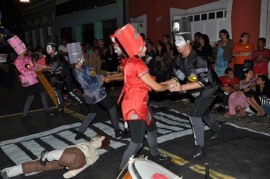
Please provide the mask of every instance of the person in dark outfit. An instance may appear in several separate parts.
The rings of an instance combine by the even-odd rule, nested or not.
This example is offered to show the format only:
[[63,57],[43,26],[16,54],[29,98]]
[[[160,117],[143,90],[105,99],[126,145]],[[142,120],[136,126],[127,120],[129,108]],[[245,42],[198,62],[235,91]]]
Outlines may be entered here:
[[83,137],[83,134],[87,129],[94,119],[96,119],[98,107],[104,108],[109,114],[115,134],[115,137],[118,138],[122,137],[122,132],[119,126],[119,119],[115,105],[112,100],[106,92],[102,85],[103,85],[103,75],[96,73],[95,69],[91,66],[87,65],[87,66],[83,65],[83,59],[81,59],[82,53],[79,43],[71,43],[67,45],[69,56],[70,63],[74,65],[73,73],[75,78],[81,86],[83,90],[84,94],[84,98],[88,108],[88,113],[82,123],[78,130],[77,136],[76,134],[75,139],[76,141]]
[[[173,23],[173,30],[175,42],[177,49],[180,54],[176,57],[175,61],[174,74],[175,76],[171,79],[164,83],[170,85],[170,92],[181,92],[188,91],[195,97],[195,101],[190,115],[190,119],[193,129],[195,141],[196,149],[193,158],[201,157],[204,153],[203,146],[204,148],[204,130],[203,121],[214,131],[214,135],[211,139],[216,139],[221,137],[220,128],[218,122],[211,117],[210,112],[210,106],[214,100],[215,94],[219,87],[219,80],[216,74],[212,69],[207,59],[203,56],[199,56],[192,48],[190,44],[191,37],[190,36],[190,25],[188,19],[181,19]],[[185,81],[187,84],[180,84],[179,81]]]
[[47,49],[46,49],[48,54],[52,59],[53,65],[52,63],[51,70],[52,72],[55,77],[56,81],[55,82],[55,87],[56,95],[59,106],[59,107],[58,111],[61,112],[64,110],[64,107],[62,95],[61,93],[64,86],[65,84],[68,92],[68,95],[72,97],[78,104],[83,105],[83,103],[81,99],[76,95],[75,95],[73,91],[73,87],[72,78],[69,69],[69,64],[65,58],[65,57],[57,53],[57,48],[56,50],[57,44],[53,43],[48,43],[47,45]]

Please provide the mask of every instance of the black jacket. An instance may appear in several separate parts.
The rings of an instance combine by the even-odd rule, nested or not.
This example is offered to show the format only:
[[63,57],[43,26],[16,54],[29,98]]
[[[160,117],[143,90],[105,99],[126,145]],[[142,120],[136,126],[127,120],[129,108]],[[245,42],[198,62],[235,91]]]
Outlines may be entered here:
[[189,82],[188,77],[191,75],[196,75],[197,77],[197,83],[198,83],[203,87],[199,90],[201,91],[205,89],[214,88],[218,88],[220,83],[219,79],[215,72],[210,65],[206,57],[197,54],[196,51],[192,50],[190,54],[186,57],[182,59],[181,54],[180,54],[175,57],[173,68],[174,73],[173,75],[180,81],[188,83]]

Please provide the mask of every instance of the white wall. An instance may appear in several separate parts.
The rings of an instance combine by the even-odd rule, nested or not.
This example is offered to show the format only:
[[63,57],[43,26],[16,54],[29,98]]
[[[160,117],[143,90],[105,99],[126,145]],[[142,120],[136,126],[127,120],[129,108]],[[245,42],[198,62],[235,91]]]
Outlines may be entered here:
[[191,22],[192,37],[193,39],[194,33],[199,32],[204,33],[208,35],[211,42],[215,42],[219,40],[219,36],[218,32],[222,29],[226,29],[232,37],[231,28],[231,17],[232,1],[234,0],[222,0],[214,2],[210,3],[200,6],[188,9],[181,9],[171,8],[170,11],[170,20],[172,21],[176,19],[178,19],[182,17],[192,16],[196,15],[203,14],[210,12],[226,11],[226,17],[222,18],[218,18],[205,20],[195,21]]

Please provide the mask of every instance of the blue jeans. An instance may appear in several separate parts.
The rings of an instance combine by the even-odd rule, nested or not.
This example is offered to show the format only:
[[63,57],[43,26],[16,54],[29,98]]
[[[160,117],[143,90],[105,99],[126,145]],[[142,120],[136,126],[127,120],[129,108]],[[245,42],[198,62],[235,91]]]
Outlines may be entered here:
[[263,104],[261,105],[264,111],[264,112],[268,114],[269,117],[270,115],[270,104]]

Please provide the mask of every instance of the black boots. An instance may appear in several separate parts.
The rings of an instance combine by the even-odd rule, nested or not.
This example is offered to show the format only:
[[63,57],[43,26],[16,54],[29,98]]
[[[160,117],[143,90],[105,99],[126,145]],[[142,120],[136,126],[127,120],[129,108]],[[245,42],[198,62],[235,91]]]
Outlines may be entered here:
[[28,114],[26,116],[22,116],[22,121],[26,121],[31,119],[33,117]]
[[77,140],[81,139],[84,135],[83,133],[79,132],[78,131],[75,137],[75,140]]
[[158,156],[151,156],[150,159],[151,160],[157,163],[166,162],[171,161],[171,158],[167,157],[164,157],[160,155],[156,155]]

